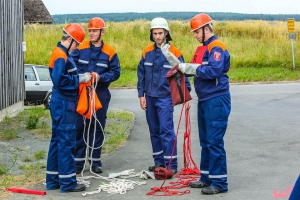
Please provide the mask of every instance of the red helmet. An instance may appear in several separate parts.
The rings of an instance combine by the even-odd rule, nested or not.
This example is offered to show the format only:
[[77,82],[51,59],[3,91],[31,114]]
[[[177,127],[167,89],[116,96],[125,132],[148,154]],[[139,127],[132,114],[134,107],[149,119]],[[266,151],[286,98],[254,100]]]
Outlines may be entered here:
[[75,23],[70,23],[72,24],[68,24],[64,29],[63,27],[64,32],[68,34],[71,37],[78,43],[81,43],[84,39],[85,35],[85,31],[84,30],[79,24]]
[[215,20],[211,20],[213,19],[208,15],[204,13],[200,13],[202,14],[198,14],[192,18],[190,22],[191,30],[192,31],[194,31],[208,24],[210,24]]
[[88,22],[88,26],[87,29],[101,29],[106,28],[105,23],[101,18],[97,17],[94,18],[93,18]]

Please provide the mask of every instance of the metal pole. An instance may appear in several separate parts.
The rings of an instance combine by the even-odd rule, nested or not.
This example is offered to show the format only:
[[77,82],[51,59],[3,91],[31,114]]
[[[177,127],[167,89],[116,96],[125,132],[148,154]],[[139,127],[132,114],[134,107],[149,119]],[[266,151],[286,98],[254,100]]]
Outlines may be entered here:
[[291,39],[292,49],[292,53],[293,65],[293,69],[295,69],[295,63],[294,50],[294,44],[293,39]]

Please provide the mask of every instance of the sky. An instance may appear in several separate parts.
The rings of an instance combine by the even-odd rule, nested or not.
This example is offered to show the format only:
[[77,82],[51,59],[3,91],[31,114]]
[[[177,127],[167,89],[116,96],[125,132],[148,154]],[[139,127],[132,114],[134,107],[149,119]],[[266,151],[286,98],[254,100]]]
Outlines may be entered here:
[[140,13],[151,12],[180,11],[207,12],[228,12],[254,14],[300,14],[300,0],[213,0],[142,0],[42,0],[47,8],[51,15],[60,14],[73,14],[96,13],[111,13],[136,12]]

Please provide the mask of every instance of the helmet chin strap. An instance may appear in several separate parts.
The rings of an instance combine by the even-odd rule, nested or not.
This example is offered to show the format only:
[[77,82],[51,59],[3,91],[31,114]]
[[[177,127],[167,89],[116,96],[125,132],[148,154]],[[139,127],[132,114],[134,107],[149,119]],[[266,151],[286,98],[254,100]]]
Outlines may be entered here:
[[102,29],[100,29],[100,31],[97,41],[96,39],[96,43],[100,40],[102,32]]
[[67,50],[68,50],[68,53],[72,45],[75,40],[72,38],[72,40]]
[[202,43],[204,44],[205,37],[204,26],[202,28]]

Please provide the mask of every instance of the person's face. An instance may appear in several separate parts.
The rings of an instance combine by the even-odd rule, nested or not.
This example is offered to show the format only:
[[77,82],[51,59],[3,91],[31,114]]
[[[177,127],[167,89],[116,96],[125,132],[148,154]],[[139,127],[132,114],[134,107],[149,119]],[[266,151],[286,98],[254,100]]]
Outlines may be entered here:
[[[101,41],[97,39],[99,39],[100,31],[100,29],[89,29],[88,31],[88,35],[89,39],[92,43],[95,42]],[[101,35],[105,34],[104,33],[104,30],[102,28]]]
[[[71,52],[75,50],[78,46],[79,44],[74,40],[69,50]],[[70,40],[70,44],[72,42],[72,38],[70,36],[69,40],[70,38],[69,42]]]
[[196,40],[197,38],[197,42],[198,40],[201,44],[202,43],[203,35],[203,28],[200,28],[194,31],[194,36]]
[[162,45],[161,44],[166,42],[166,36],[168,32],[165,29],[161,28],[155,28],[153,29],[152,30],[152,34],[153,38],[157,45],[158,46]]

